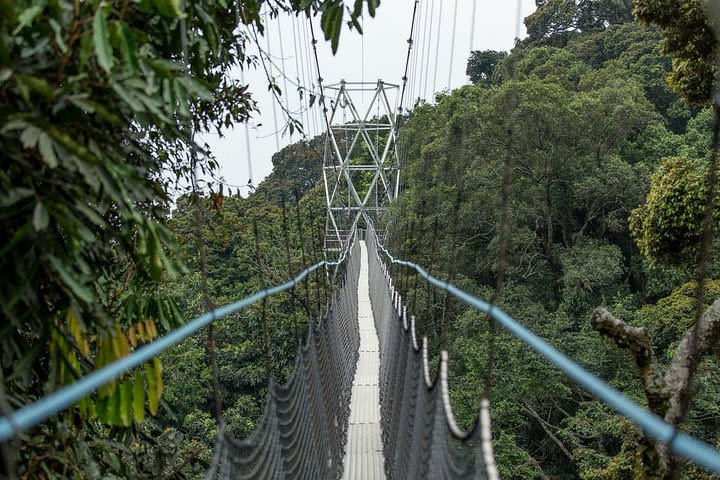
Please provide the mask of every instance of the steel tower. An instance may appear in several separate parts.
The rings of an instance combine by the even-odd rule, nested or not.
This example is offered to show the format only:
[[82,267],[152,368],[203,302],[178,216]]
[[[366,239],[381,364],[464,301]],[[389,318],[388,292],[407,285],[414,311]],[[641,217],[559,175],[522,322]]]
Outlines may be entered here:
[[379,80],[375,83],[361,82],[343,82],[325,87],[333,93],[324,152],[323,173],[327,207],[326,230],[324,245],[326,258],[335,259],[345,246],[352,227],[357,221],[360,227],[369,220],[379,227],[378,221],[391,202],[397,197],[400,183],[400,167],[397,146],[396,114],[388,98],[388,93],[397,93],[399,86]]

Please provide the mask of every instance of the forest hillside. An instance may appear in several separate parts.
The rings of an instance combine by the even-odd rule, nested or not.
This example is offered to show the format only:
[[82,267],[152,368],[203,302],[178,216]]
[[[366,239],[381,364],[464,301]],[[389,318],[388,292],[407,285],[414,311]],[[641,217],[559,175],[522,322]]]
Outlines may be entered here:
[[[581,29],[568,21],[548,3],[525,21],[532,35],[508,53],[489,51],[473,52],[467,65],[473,84],[437,95],[435,102],[418,104],[403,126],[403,193],[387,218],[393,251],[482,298],[495,299],[504,310],[578,362],[642,404],[654,406],[630,351],[615,345],[595,309],[601,306],[632,327],[646,327],[659,371],[666,371],[695,317],[697,247],[702,232],[705,175],[710,154],[714,111],[697,104],[690,107],[667,83],[673,60],[662,48],[663,30],[634,20],[630,12]],[[491,387],[496,456],[503,479],[567,478],[598,479],[641,478],[638,462],[652,463],[653,450],[632,425],[589,396],[507,332],[494,330],[484,315],[435,290],[397,269],[404,295],[435,352],[447,348],[451,362],[451,394],[458,421],[468,427],[487,388]],[[683,429],[720,446],[720,356],[709,354],[698,365],[693,401]],[[703,311],[720,293],[720,282],[708,280]],[[693,468],[686,468],[683,478],[712,478]],[[502,262],[504,284],[497,297],[495,291]],[[720,264],[712,261],[708,269],[715,278]],[[506,240],[501,258],[498,253],[504,230]]]

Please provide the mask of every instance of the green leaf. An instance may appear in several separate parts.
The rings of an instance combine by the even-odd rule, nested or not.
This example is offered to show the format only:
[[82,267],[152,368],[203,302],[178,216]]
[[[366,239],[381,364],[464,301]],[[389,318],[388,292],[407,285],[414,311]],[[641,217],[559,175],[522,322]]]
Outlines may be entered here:
[[42,133],[40,129],[34,126],[28,126],[23,132],[20,137],[22,143],[24,148],[28,149],[32,149],[36,147],[38,143],[41,133]]
[[180,0],[152,0],[153,4],[159,13],[164,16],[177,18],[181,16],[180,5]]
[[106,72],[110,73],[114,65],[114,62],[105,12],[101,5],[96,12],[93,23],[93,39],[98,63]]
[[31,90],[49,99],[53,97],[54,90],[52,86],[43,78],[35,76],[22,74],[17,74],[16,77]]
[[162,387],[162,383],[158,383],[158,377],[160,377],[160,373],[156,369],[156,361],[159,362],[158,358],[153,358],[153,361],[146,364],[146,376],[148,384],[148,403],[150,412],[152,415],[156,415],[158,410],[160,394]]
[[368,11],[371,17],[375,17],[376,8],[380,5],[380,0],[367,0],[368,7]]
[[21,76],[15,75],[15,79],[16,85],[19,91],[20,95],[26,104],[30,106],[31,105],[30,98],[30,90],[27,84],[22,80]]
[[33,214],[33,226],[35,231],[39,232],[47,228],[49,224],[49,218],[48,213],[46,208],[42,202],[38,201],[35,206]]
[[6,192],[4,196],[0,200],[0,207],[6,208],[11,206],[21,200],[29,197],[33,195],[34,191],[30,189],[22,187],[18,187],[13,189]]
[[130,379],[126,379],[119,388],[120,392],[119,407],[119,420],[121,425],[127,427],[132,423],[133,390],[133,383]]
[[48,21],[55,35],[55,41],[58,47],[62,53],[68,53],[68,48],[62,36],[62,28],[59,22],[56,19],[52,18]]
[[89,100],[89,95],[85,94],[79,95],[73,95],[66,97],[71,103],[86,113],[93,113],[95,110],[95,106],[93,102]]
[[137,96],[141,102],[145,105],[150,112],[156,116],[159,121],[170,124],[172,122],[170,118],[162,109],[165,105],[161,102],[156,99],[140,93]]
[[157,315],[160,323],[166,331],[169,331],[171,328],[168,320],[165,315],[164,306],[161,299],[156,299],[156,305]]
[[138,370],[134,374],[133,397],[133,412],[135,423],[142,423],[145,418],[145,387],[142,372]]
[[108,397],[107,415],[105,420],[108,424],[118,426],[120,425],[120,420],[119,416],[120,410],[120,394],[121,396],[120,388],[115,388],[114,392]]
[[64,283],[72,292],[77,298],[89,304],[93,299],[93,295],[90,289],[86,286],[76,277],[74,273],[67,269],[59,259],[51,255],[48,256],[48,260],[52,267],[60,276]]
[[44,8],[44,5],[35,5],[24,10],[18,17],[18,25],[13,32],[13,35],[17,35],[23,28],[31,24],[34,19],[41,13]]
[[138,112],[146,110],[141,103],[134,97],[130,90],[126,89],[119,83],[113,82],[112,87],[113,89],[123,101],[135,111]]
[[363,34],[362,26],[358,20],[356,16],[351,16],[350,20],[347,25],[351,28],[355,28],[359,34]]
[[360,17],[362,14],[364,1],[362,0],[355,0],[353,9],[352,14],[353,17],[356,18]]
[[105,221],[96,210],[97,207],[92,207],[86,204],[81,201],[75,201],[74,207],[78,212],[83,214],[85,217],[96,225],[101,228],[104,228],[108,225]]
[[81,67],[85,67],[88,63],[94,49],[93,42],[93,37],[90,35],[82,35],[80,42],[80,47],[79,58]]
[[139,70],[139,65],[136,52],[137,48],[132,32],[128,26],[123,22],[117,22],[115,25],[118,34],[121,52],[125,63],[134,71]]
[[[162,363],[159,357],[155,357],[151,360],[154,366],[154,371],[156,378],[156,388],[158,399],[162,396],[163,387],[162,372]],[[154,325],[152,329],[155,329]],[[155,330],[155,336],[157,333]]]
[[195,79],[189,76],[182,76],[178,77],[176,81],[182,85],[189,94],[194,96],[202,100],[210,101],[214,98],[212,92],[201,83]]
[[1,68],[0,71],[0,83],[2,83],[9,79],[12,76],[13,72],[10,68]]
[[47,133],[42,132],[39,139],[39,150],[43,159],[47,165],[51,168],[55,168],[58,164],[58,160],[54,148],[54,143]]
[[99,398],[96,404],[96,415],[98,419],[102,421],[107,423],[109,399],[106,395],[106,397]]
[[183,72],[187,68],[182,63],[167,59],[159,58],[144,58],[143,62],[164,77],[170,77],[175,76],[175,72]]

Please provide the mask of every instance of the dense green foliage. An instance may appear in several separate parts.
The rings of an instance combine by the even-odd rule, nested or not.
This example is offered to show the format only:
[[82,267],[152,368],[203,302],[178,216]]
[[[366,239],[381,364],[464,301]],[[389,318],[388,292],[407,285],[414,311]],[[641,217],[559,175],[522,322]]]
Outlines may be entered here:
[[683,157],[672,157],[664,160],[652,176],[650,190],[645,204],[633,211],[630,220],[631,233],[640,250],[648,259],[673,264],[680,264],[690,262],[697,257],[697,247],[702,236],[705,200],[708,191],[705,182],[706,174],[704,166],[701,162],[693,161]]
[[257,194],[270,203],[280,206],[285,198],[286,201],[294,200],[296,195],[302,196],[315,187],[322,177],[323,139],[319,136],[307,141],[303,140],[290,145],[273,155],[273,170],[270,174],[257,188]]
[[[323,32],[335,50],[346,18],[354,29],[364,9],[373,16],[378,0],[355,0],[350,9],[340,0],[295,1],[273,0],[196,0],[68,1],[25,0],[0,2],[0,227],[0,267],[4,275],[0,290],[0,343],[2,374],[2,410],[19,407],[118,358],[180,324],[190,312],[168,288],[168,282],[187,272],[182,247],[168,225],[171,198],[189,183],[194,168],[202,172],[212,171],[217,163],[192,142],[191,131],[217,131],[246,120],[255,108],[246,86],[231,77],[231,69],[252,67],[256,59],[245,54],[250,28],[262,32],[266,14],[320,15]],[[24,478],[121,476],[131,478],[188,475],[199,468],[191,463],[202,450],[175,430],[159,430],[156,420],[145,421],[146,412],[158,414],[163,387],[162,362],[157,360],[101,389],[73,410],[20,437],[17,456],[4,454],[1,469],[17,470]]]
[[572,32],[581,32],[602,31],[609,25],[613,25],[630,22],[634,19],[631,12],[632,6],[632,0],[535,0],[537,10],[524,19],[528,35],[530,41],[557,42],[565,42]]
[[484,82],[489,82],[493,75],[495,68],[499,62],[507,56],[506,52],[490,50],[484,51],[472,51],[467,64],[466,72],[471,82],[475,83]]
[[[709,156],[712,112],[688,110],[664,82],[672,63],[659,49],[660,31],[634,22],[579,27],[583,8],[598,2],[544,2],[532,22],[551,7],[572,7],[572,27],[562,27],[562,42],[553,27],[534,41],[523,42],[493,68],[492,79],[461,88],[439,98],[436,105],[417,105],[400,133],[409,149],[404,161],[404,192],[388,217],[393,250],[483,298],[491,298],[499,270],[498,247],[501,241],[502,182],[505,165],[510,168],[505,284],[497,303],[523,324],[642,404],[646,401],[632,358],[592,330],[587,318],[595,307],[603,305],[632,325],[645,325],[653,336],[661,368],[665,368],[694,318],[693,256],[679,257],[680,247],[695,248],[701,226],[703,170]],[[492,373],[495,450],[502,478],[520,479],[549,478],[615,479],[647,478],[639,463],[638,432],[505,332],[498,332]],[[476,414],[485,383],[490,333],[486,318],[396,270],[396,276],[433,349],[448,348],[451,361],[451,394],[458,421],[467,426]],[[718,416],[720,362],[710,355],[699,368],[695,401],[685,429],[715,444],[720,443]],[[697,469],[686,468],[684,478],[711,478]],[[660,248],[675,261],[673,267],[655,257]],[[635,209],[636,226],[632,236],[627,219]],[[551,26],[566,20],[555,11]],[[712,282],[710,299],[717,298],[717,285]]]
[[[673,67],[668,80],[673,89],[691,104],[704,105],[709,104],[717,78],[717,39],[707,15],[706,9],[715,2],[705,2],[701,0],[685,0],[674,2],[651,0],[634,0],[636,14],[639,20],[663,28],[663,52],[673,55]],[[712,13],[716,16],[720,13],[715,6]]]

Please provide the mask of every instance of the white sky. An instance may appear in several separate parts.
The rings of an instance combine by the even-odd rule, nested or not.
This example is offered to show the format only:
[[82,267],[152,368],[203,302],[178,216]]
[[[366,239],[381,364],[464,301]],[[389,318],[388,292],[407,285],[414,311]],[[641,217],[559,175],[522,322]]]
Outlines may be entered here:
[[[513,47],[516,30],[524,38],[525,30],[521,20],[535,9],[534,0],[419,0],[414,48],[423,59],[414,72],[411,68],[407,98],[432,98],[433,85],[436,91],[448,89],[448,80],[452,89],[468,83],[465,69],[471,46],[473,50],[508,50]],[[313,19],[323,84],[337,83],[341,80],[374,82],[378,79],[401,85],[404,71],[414,0],[383,0],[374,18],[364,18],[364,35],[343,28],[338,53],[333,57],[329,43],[323,40],[318,18]],[[220,164],[219,178],[232,185],[246,185],[250,177],[250,162],[255,186],[272,171],[271,157],[277,150],[299,139],[297,133],[291,138],[288,133],[275,135],[274,105],[263,68],[254,69],[243,73],[260,111],[250,120],[246,142],[246,127],[242,124],[224,132],[224,137],[204,135],[201,140],[207,142]],[[273,69],[272,73],[283,92],[281,99],[293,111],[300,111],[299,94],[291,82],[299,78],[306,87],[316,83],[317,72],[309,41],[308,20],[286,15],[266,22],[268,38],[260,38],[261,47],[269,52],[275,64],[286,72],[288,88],[278,70]],[[310,114],[300,114],[308,137],[319,134],[324,128],[320,110],[315,106]],[[281,109],[275,105],[278,129],[286,123]],[[453,21],[456,5],[457,15],[453,50]],[[477,9],[473,23],[473,3]],[[520,4],[521,16],[516,15]],[[238,70],[236,78],[243,78]]]

